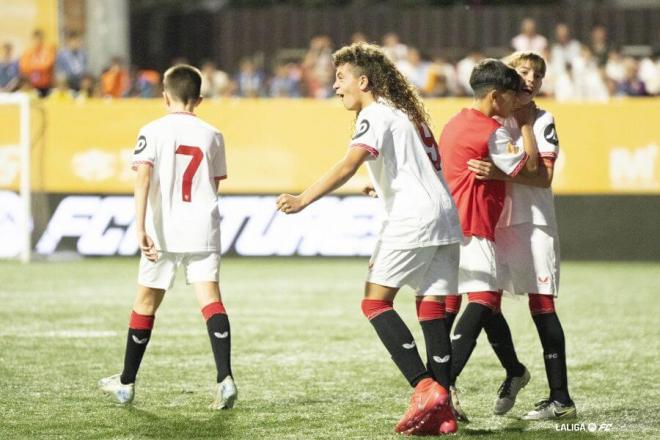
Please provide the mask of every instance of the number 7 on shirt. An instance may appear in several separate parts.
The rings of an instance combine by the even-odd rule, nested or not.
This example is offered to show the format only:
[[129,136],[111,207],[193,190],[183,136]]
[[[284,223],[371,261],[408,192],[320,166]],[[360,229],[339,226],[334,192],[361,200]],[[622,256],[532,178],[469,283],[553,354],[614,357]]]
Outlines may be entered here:
[[180,145],[176,150],[176,154],[191,156],[191,159],[183,175],[182,188],[182,200],[185,202],[191,202],[191,194],[193,178],[199,167],[204,156],[202,150],[198,147],[194,146]]

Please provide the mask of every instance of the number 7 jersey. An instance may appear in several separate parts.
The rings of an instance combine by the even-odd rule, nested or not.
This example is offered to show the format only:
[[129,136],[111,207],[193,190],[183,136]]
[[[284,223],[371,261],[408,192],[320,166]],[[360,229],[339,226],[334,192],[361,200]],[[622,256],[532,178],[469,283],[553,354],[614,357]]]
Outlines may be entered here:
[[153,166],[148,198],[145,229],[154,242],[157,250],[166,252],[187,253],[220,252],[220,215],[218,209],[217,182],[227,177],[224,143],[221,133],[214,127],[191,114],[191,113],[171,113],[144,126],[139,133],[133,159],[133,169],[142,164]]

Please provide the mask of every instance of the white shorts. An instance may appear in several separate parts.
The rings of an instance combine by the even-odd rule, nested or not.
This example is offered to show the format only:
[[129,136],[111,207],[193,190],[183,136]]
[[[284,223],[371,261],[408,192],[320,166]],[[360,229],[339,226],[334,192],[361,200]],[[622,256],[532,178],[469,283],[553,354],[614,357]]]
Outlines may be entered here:
[[498,291],[498,278],[497,264],[495,256],[495,244],[490,240],[486,238],[473,236],[466,236],[461,244],[460,251],[459,280],[457,293],[461,294],[473,292]]
[[559,241],[557,233],[554,229],[529,223],[524,223],[508,227],[496,229],[496,252],[501,288],[510,293],[519,294],[536,293],[557,296],[558,292],[560,272],[559,267]]
[[388,287],[400,288],[406,285],[414,289],[417,296],[428,296],[432,295],[441,296],[455,293],[457,285],[459,250],[459,244],[453,244],[438,246],[430,246],[405,250],[382,249],[378,243],[370,260],[367,282]]
[[168,290],[173,284],[178,266],[182,265],[184,269],[187,284],[199,282],[219,282],[219,272],[220,252],[202,253],[179,253],[159,252],[159,259],[155,262],[151,262],[141,255],[138,278],[138,284],[148,287]]

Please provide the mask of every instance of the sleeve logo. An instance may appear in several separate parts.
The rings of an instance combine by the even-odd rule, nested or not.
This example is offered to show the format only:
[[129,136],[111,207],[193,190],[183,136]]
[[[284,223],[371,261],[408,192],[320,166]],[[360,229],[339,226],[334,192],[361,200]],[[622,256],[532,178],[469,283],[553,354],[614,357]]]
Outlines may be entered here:
[[363,120],[359,123],[357,131],[355,134],[352,138],[352,139],[356,139],[364,134],[369,130],[370,126],[369,122],[367,120]]
[[147,144],[145,136],[141,135],[140,135],[137,141],[136,148],[134,152],[134,154],[138,154],[140,153],[146,148]]
[[558,145],[558,139],[556,131],[555,124],[553,123],[547,126],[544,131],[544,137],[546,141],[554,145]]

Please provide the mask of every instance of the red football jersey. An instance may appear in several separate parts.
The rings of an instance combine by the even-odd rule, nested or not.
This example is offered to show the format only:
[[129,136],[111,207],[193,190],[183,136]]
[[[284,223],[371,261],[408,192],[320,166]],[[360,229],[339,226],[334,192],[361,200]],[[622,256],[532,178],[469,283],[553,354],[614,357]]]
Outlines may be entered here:
[[443,172],[457,207],[464,235],[483,237],[494,241],[494,230],[502,211],[505,195],[505,182],[500,180],[477,180],[474,173],[468,170],[467,163],[469,159],[490,160],[500,169],[510,175],[515,176],[525,163],[527,156],[524,150],[516,146],[508,133],[499,122],[475,109],[463,109],[446,124],[440,137],[439,143]]

